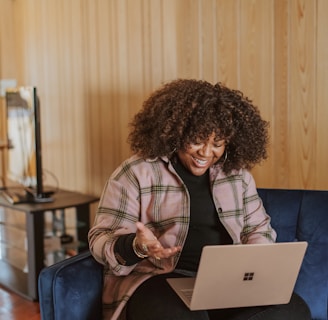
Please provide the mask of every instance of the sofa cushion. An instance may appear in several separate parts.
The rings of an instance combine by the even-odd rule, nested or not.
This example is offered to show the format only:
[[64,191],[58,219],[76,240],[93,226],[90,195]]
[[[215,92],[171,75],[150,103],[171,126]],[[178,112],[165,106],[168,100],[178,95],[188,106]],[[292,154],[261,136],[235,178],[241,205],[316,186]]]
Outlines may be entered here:
[[258,192],[263,202],[263,204],[268,214],[271,218],[271,224],[277,233],[277,242],[288,242],[295,241],[296,235],[298,216],[300,209],[301,202],[302,196],[302,191],[298,190],[267,189],[258,189]]
[[327,319],[328,303],[328,191],[304,191],[301,208],[298,221],[297,236],[298,240],[308,242],[308,247],[296,285],[295,292],[299,293],[311,307],[311,311],[313,319]]

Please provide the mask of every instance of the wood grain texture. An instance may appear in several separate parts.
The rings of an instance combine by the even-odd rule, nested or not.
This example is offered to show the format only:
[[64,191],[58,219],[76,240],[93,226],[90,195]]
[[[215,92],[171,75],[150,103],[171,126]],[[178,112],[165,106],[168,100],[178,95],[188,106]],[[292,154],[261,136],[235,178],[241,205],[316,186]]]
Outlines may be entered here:
[[322,189],[327,189],[327,175],[328,145],[327,141],[328,135],[328,127],[327,123],[328,117],[328,94],[327,90],[328,74],[328,47],[327,38],[328,18],[327,20],[328,12],[328,1],[322,0],[318,0],[317,9],[317,28],[316,43],[317,47],[316,56],[316,76],[314,89],[315,91],[316,103],[315,108],[316,112],[316,116],[314,120],[315,124],[314,124],[316,135],[316,140],[312,142],[316,144],[315,161],[315,168],[313,185],[317,188]]
[[[233,88],[242,90],[259,108],[264,118],[270,121],[270,134],[269,159],[253,170],[260,187],[327,189],[328,173],[324,169],[328,158],[327,119],[328,90],[324,87],[328,79],[328,45],[325,37],[328,25],[326,0],[105,0],[61,0],[53,1],[31,0],[0,0],[0,78],[17,78],[19,85],[37,85],[41,101],[43,156],[44,167],[57,177],[61,187],[99,195],[107,178],[120,162],[131,154],[126,141],[129,130],[128,124],[148,94],[162,83],[180,77],[199,78],[214,82],[220,81]],[[51,175],[45,174],[46,183],[53,183]]]
[[302,185],[306,188],[310,188],[315,182],[315,175],[316,165],[315,152],[316,147],[315,142],[317,138],[316,134],[315,121],[317,110],[316,106],[315,89],[316,59],[316,30],[315,26],[316,14],[316,1],[311,1],[298,0],[291,3],[290,28],[290,103],[289,136],[291,140],[289,148],[289,159],[290,185],[295,186]]
[[[219,81],[232,88],[238,88],[240,84],[240,33],[240,1],[220,0],[222,1],[214,1],[213,10],[215,14],[214,25],[209,28],[214,28],[213,38],[208,41],[213,42],[215,55],[214,53],[213,61],[207,59],[205,54],[205,60],[207,65],[212,65],[215,71],[212,82],[216,82]],[[207,19],[205,15],[203,19]]]
[[[274,30],[273,26],[274,20],[274,1],[269,1],[254,0],[250,1],[240,1],[240,24],[239,28],[240,46],[239,83],[239,89],[245,93],[254,103],[259,108],[264,119],[270,121],[273,117],[273,88],[274,78],[273,74],[274,66],[274,59],[273,40]],[[267,161],[262,165],[257,167],[254,172],[256,176],[259,185],[266,185],[268,175],[274,175],[273,161]],[[272,145],[268,150],[272,155]],[[263,175],[262,172],[268,172]],[[271,129],[271,137],[272,135],[272,127]]]
[[288,62],[290,29],[289,28],[289,3],[286,1],[274,1],[274,12],[274,80],[273,95],[272,116],[270,117],[271,129],[271,137],[270,156],[273,166],[273,180],[275,185],[280,186],[278,185],[289,186],[289,164],[290,160],[289,153],[289,112],[289,66]]

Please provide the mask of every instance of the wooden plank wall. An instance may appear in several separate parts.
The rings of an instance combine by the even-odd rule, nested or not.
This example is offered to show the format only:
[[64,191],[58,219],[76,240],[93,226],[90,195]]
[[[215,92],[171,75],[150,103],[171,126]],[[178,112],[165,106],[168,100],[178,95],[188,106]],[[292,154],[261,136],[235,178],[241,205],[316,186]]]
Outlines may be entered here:
[[[253,171],[259,187],[327,189],[328,173],[327,167],[328,149],[328,91],[326,87],[328,79],[328,47],[326,31],[328,27],[328,1],[323,0],[87,0],[0,0],[0,78],[16,78],[21,85],[37,85],[42,105],[42,135],[44,167],[59,179],[61,187],[99,195],[108,176],[130,153],[126,142],[129,121],[147,95],[162,83],[175,78],[201,78],[213,82],[220,81],[231,87],[244,91],[259,107],[263,116],[272,123],[270,129],[271,143],[269,148],[270,158]],[[52,183],[51,175],[46,175],[46,182]]]

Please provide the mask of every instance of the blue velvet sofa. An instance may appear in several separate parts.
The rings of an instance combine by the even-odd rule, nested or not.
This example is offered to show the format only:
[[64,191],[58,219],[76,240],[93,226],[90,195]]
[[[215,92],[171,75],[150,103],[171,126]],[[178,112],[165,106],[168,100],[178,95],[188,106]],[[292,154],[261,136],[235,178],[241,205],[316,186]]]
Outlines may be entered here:
[[[272,224],[278,235],[277,242],[298,241],[308,241],[308,248],[296,283],[295,290],[309,305],[313,319],[327,320],[328,307],[328,191],[293,190],[271,189],[258,189],[266,209],[272,220]],[[97,263],[88,251],[41,270],[39,278],[39,297],[41,316],[43,320],[96,320],[101,319],[102,266]]]

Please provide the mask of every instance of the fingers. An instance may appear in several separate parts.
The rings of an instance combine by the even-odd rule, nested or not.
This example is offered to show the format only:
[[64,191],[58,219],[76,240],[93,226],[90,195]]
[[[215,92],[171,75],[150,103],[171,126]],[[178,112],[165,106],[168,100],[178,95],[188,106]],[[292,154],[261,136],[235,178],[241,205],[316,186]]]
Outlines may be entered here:
[[140,222],[136,222],[137,232],[136,231],[137,242],[142,250],[149,256],[159,260],[164,258],[168,258],[175,255],[179,251],[181,250],[181,247],[176,247],[164,248],[154,235],[153,232],[142,223]]
[[182,249],[179,247],[162,248],[164,247],[160,246],[160,248],[152,250],[150,254],[150,256],[152,256],[156,258],[156,259],[161,258],[169,258],[173,256],[179,251]]

